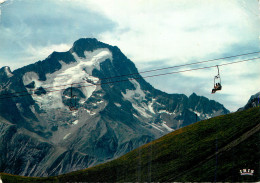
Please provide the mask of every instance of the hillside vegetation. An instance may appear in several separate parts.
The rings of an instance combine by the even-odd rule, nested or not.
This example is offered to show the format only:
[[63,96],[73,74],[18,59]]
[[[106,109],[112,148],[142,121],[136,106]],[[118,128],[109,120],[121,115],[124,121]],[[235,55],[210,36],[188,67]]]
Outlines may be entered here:
[[[256,107],[248,110],[234,113],[213,118],[196,123],[175,131],[160,138],[152,142],[142,146],[119,158],[110,162],[86,169],[58,176],[45,178],[37,178],[16,176],[5,174],[0,174],[4,183],[13,182],[85,182],[153,182],[206,181],[210,182],[217,181],[234,181],[236,182],[247,181],[255,182],[260,180],[259,158],[260,156],[260,109]],[[241,176],[239,172],[243,168],[254,169],[254,176]]]

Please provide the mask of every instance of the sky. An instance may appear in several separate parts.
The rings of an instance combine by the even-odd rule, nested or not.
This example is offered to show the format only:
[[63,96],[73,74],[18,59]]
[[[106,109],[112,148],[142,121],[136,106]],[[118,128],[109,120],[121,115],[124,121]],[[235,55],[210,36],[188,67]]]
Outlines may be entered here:
[[[259,2],[255,0],[162,0],[83,0],[0,0],[0,66],[10,66],[12,70],[46,58],[54,51],[66,51],[70,49],[74,42],[80,38],[93,37],[108,44],[118,46],[127,57],[134,62],[140,72],[152,69],[167,67],[224,57],[260,51],[260,17]],[[169,93],[182,93],[188,96],[194,93],[219,102],[231,111],[235,111],[246,104],[250,96],[260,91],[260,58],[247,62],[219,67],[223,90],[211,95],[214,77],[217,73],[217,67],[200,70],[145,79],[156,88]],[[219,65],[224,63],[260,57],[260,54],[252,54],[246,56],[242,56],[210,63],[166,70],[149,74],[158,74],[202,67]]]

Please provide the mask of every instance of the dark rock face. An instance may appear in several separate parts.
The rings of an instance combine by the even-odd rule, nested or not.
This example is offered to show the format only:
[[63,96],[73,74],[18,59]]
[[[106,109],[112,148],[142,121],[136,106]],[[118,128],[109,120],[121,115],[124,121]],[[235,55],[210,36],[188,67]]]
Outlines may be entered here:
[[255,106],[260,106],[260,92],[257,93],[251,96],[247,103],[244,107],[238,109],[238,111],[246,110],[250,108],[257,107]]
[[[154,88],[140,76],[134,64],[116,47],[100,42],[95,39],[80,39],[74,43],[73,47],[67,52],[60,53],[54,52],[46,59],[16,70],[12,74],[8,67],[0,68],[0,146],[2,151],[0,162],[0,171],[8,173],[30,176],[47,176],[60,174],[93,166],[118,157],[138,147],[172,131],[200,120],[206,119],[217,115],[230,113],[222,104],[194,94],[188,97],[182,94],[168,94]],[[76,110],[69,110],[72,105]]]

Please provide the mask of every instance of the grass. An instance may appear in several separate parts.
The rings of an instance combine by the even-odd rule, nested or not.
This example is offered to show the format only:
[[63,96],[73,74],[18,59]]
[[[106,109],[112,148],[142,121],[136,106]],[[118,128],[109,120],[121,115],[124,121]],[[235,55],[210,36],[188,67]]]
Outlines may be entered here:
[[[111,182],[164,182],[201,181],[205,182],[222,181],[250,181],[255,182],[260,180],[259,160],[260,144],[259,145],[260,133],[258,131],[242,142],[216,155],[218,159],[216,167],[216,157],[214,154],[216,151],[216,141],[217,140],[218,150],[225,146],[229,147],[229,143],[241,137],[240,136],[260,123],[260,112],[259,108],[253,108],[248,110],[216,117],[193,124],[173,132],[130,152],[127,154],[113,161],[90,168],[53,177],[43,178],[37,178],[17,176],[6,174],[1,174],[4,183],[21,182],[29,183],[34,182]],[[254,176],[240,176],[239,169],[248,168],[256,170]]]

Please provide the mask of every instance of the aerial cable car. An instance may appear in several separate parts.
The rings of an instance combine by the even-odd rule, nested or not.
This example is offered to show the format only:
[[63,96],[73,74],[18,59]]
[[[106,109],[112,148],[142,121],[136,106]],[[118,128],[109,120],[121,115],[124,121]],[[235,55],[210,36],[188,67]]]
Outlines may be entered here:
[[221,81],[221,77],[220,77],[218,65],[216,66],[218,70],[218,74],[214,77],[214,83],[212,91],[212,95],[213,94],[217,91],[222,89]]
[[77,96],[76,95],[72,95],[72,86],[71,84],[70,93],[70,101],[69,108],[72,112],[73,111],[77,110],[77,108],[76,105],[77,107],[76,100]]

